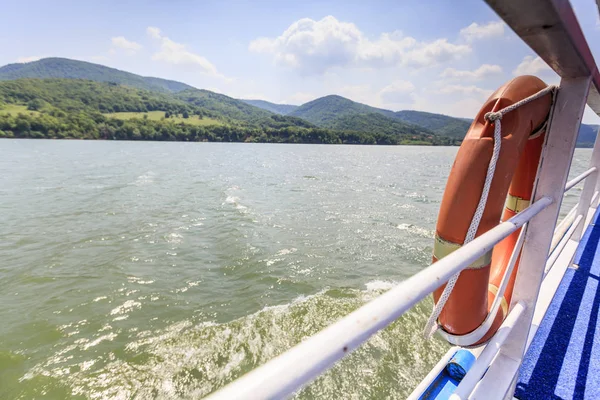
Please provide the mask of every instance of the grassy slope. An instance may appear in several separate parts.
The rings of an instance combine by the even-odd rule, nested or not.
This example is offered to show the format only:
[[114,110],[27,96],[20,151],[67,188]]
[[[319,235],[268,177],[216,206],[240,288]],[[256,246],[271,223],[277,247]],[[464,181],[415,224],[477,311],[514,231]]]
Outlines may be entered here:
[[10,81],[0,81],[0,101],[11,104],[21,104],[26,103],[34,99],[38,99],[65,110],[78,110],[84,108],[91,108],[101,112],[142,111],[153,110],[163,110],[173,108],[188,108],[187,104],[174,98],[168,93],[152,92],[114,84],[72,79],[21,79]]
[[[123,120],[138,119],[143,119],[146,115],[148,120],[157,121],[164,119],[165,115],[165,111],[151,111],[149,112],[129,112],[107,113],[103,114],[109,117]],[[181,113],[176,116],[172,116],[165,120],[177,123],[181,123],[198,126],[204,126],[225,125],[224,122],[217,119],[209,118],[200,118],[196,115],[192,115],[187,118],[183,118]]]
[[34,111],[30,110],[27,109],[27,105],[15,104],[3,104],[5,105],[0,105],[0,115],[11,114],[20,114],[18,113],[29,114],[38,115],[39,113],[38,111]]
[[46,58],[38,61],[23,63],[9,64],[0,68],[0,80],[12,80],[24,78],[57,78],[80,79],[94,80],[100,82],[112,82],[136,88],[164,92],[176,92],[192,88],[192,87],[183,83],[164,79],[149,77],[145,77],[97,64],[62,58]]

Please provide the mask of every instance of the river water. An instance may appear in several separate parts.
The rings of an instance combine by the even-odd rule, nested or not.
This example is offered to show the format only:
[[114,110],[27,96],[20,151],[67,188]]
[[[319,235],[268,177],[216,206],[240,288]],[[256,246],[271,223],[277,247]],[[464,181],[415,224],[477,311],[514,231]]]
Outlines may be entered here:
[[[427,266],[431,256],[435,222],[446,179],[458,148],[243,144],[1,140],[0,147],[0,399],[99,399],[196,398],[206,395],[285,350]],[[297,395],[299,399],[401,398],[407,395],[449,347],[440,340],[423,341],[421,332],[432,303],[427,299]],[[592,151],[577,149],[572,174],[584,170]],[[565,201],[572,206],[577,200],[578,188]]]

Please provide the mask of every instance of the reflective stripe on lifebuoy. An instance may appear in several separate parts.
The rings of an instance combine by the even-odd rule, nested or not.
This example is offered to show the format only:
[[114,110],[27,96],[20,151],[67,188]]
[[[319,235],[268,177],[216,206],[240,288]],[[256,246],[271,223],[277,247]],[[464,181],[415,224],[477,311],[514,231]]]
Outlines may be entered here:
[[[450,242],[444,240],[440,237],[436,235],[434,244],[433,257],[435,261],[439,260],[460,248],[462,245]],[[492,260],[492,252],[490,251],[480,257],[466,268],[471,269],[476,269],[484,267],[489,266]]]
[[[433,258],[435,262],[461,247],[481,196],[488,166],[492,155],[494,125],[484,119],[486,112],[495,112],[530,96],[547,87],[544,82],[533,76],[522,76],[509,81],[490,96],[477,115],[463,141],[451,170],[443,197],[437,224]],[[552,99],[549,93],[506,114],[502,120],[502,135],[501,150],[485,208],[476,235],[479,236],[497,225],[499,221],[510,218],[527,207],[531,200],[534,184],[545,136],[545,126],[551,107]],[[519,229],[497,245],[492,253],[484,255],[462,272],[438,319],[442,329],[453,335],[463,335],[474,331],[485,319],[493,302],[520,232]],[[507,315],[518,266],[517,262],[503,297],[501,306],[489,331],[480,342],[487,340],[498,328]],[[434,291],[434,299],[437,303],[445,285]]]

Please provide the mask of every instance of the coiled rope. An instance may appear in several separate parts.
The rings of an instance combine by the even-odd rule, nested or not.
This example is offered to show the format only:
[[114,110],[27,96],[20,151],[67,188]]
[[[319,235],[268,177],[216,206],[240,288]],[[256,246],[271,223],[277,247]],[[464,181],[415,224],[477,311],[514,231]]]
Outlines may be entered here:
[[[488,166],[486,177],[482,193],[479,202],[465,238],[463,245],[465,245],[474,239],[483,215],[489,192],[494,175],[501,148],[501,120],[503,116],[512,111],[549,93],[553,93],[558,87],[554,85],[552,85],[528,97],[498,111],[486,113],[484,117],[489,122],[494,124],[494,144],[492,157]],[[459,277],[460,271],[449,279],[443,292],[432,312],[428,320],[424,329],[424,338],[429,339],[439,328],[437,320],[447,301]]]

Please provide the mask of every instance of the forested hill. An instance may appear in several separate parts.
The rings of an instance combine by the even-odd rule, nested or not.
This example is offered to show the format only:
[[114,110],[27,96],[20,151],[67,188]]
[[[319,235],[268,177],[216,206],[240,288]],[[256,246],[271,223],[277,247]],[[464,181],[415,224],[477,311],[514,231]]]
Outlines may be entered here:
[[[412,110],[394,111],[372,107],[335,95],[329,95],[303,104],[287,115],[300,117],[318,126],[336,129],[345,129],[352,125],[356,129],[369,131],[369,127],[374,130],[388,132],[399,128],[398,120],[404,123],[402,130],[417,129],[423,134],[427,133],[452,138],[458,141],[462,140],[470,127],[472,120],[464,118],[458,118],[445,115]],[[577,147],[592,147],[600,126],[582,124],[577,142]],[[270,107],[278,105],[270,103]]]
[[62,58],[45,58],[34,62],[10,64],[0,67],[0,80],[11,80],[23,78],[55,78],[84,79],[102,82],[111,82],[136,88],[162,92],[177,92],[194,87],[180,82],[158,78],[142,76],[101,65],[87,62]]
[[423,133],[450,137],[461,141],[471,124],[459,119],[438,114],[424,113],[413,111],[402,111],[398,112],[369,106],[337,95],[329,95],[304,104],[288,114],[302,118],[318,126],[338,129],[342,126],[348,126],[348,120],[366,130],[370,125],[373,129],[389,131],[396,129],[417,131]]
[[317,125],[324,126],[334,122],[338,118],[356,114],[365,114],[378,113],[386,116],[392,118],[394,117],[394,112],[389,110],[380,109],[350,100],[341,96],[335,95],[324,96],[304,104],[295,109],[290,115],[302,118]]
[[[307,120],[319,126],[328,127],[346,126],[348,121],[352,121],[363,127],[368,125],[375,118],[372,114],[380,114],[390,119],[385,126],[386,131],[400,126],[397,121],[399,120],[406,124],[416,125],[428,131],[438,135],[447,136],[457,139],[462,140],[470,125],[469,120],[438,114],[408,110],[396,112],[389,110],[373,107],[336,95],[330,95],[313,100],[300,106],[273,103],[261,100],[242,100],[247,103],[278,114],[296,116]],[[386,119],[378,118],[378,122],[382,123]]]
[[295,105],[283,104],[278,104],[262,100],[253,100],[241,99],[241,101],[251,105],[271,112],[277,114],[284,115],[288,115],[299,107]]
[[472,122],[444,115],[410,110],[401,111],[395,112],[395,116],[405,122],[421,126],[434,132],[440,135],[462,139],[468,130]]
[[378,113],[366,113],[364,114],[347,114],[330,121],[322,126],[332,129],[339,130],[354,130],[364,132],[379,132],[387,134],[395,134],[399,132],[405,132],[410,135],[423,135],[430,138],[436,135],[431,131],[416,125],[408,124],[402,121],[390,118]]
[[[420,144],[459,144],[470,126],[470,120],[431,113],[407,110],[399,112],[368,106],[337,95],[326,96],[301,105],[277,104],[261,100],[238,100],[219,93],[194,88],[184,83],[157,78],[145,77],[96,64],[61,58],[48,58],[33,62],[7,65],[0,69],[0,113],[5,122],[3,135],[26,135],[7,122],[14,123],[20,112],[25,120],[50,115],[54,118],[74,120],[72,113],[82,113],[113,127],[133,126],[143,120],[154,129],[171,129],[174,124],[187,131],[192,130],[211,132],[237,129],[242,133],[234,138],[220,134],[210,138],[199,135],[181,140],[235,140],[291,142],[341,143]],[[597,127],[582,124],[578,143],[580,147],[590,147],[596,135]],[[74,132],[81,128],[76,125],[62,124],[59,130],[50,129],[44,138],[68,131],[68,137],[89,136],[94,133]],[[271,132],[281,129],[292,129],[293,133]],[[38,136],[42,130],[31,129],[31,135]]]
[[267,111],[250,105],[240,100],[235,99],[222,94],[200,89],[189,89],[173,95],[174,97],[194,105],[214,112],[218,114],[229,118],[251,122],[264,118],[268,118],[274,114]]
[[175,94],[138,89],[111,83],[72,79],[21,79],[10,81],[0,81],[0,137],[35,138],[72,138],[95,139],[206,141],[315,143],[382,144],[454,144],[448,138],[414,133],[371,133],[354,130],[337,130],[320,128],[304,120],[290,116],[277,115],[251,106],[236,99],[204,90],[188,89]]

